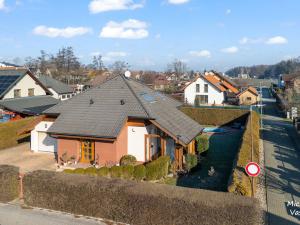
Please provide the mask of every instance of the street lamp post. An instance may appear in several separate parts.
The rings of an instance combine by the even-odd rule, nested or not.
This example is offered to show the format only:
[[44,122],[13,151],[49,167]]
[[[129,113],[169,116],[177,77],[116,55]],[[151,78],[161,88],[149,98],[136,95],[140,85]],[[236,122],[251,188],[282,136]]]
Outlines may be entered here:
[[[254,159],[253,154],[254,156],[253,149],[253,130],[252,115],[252,105],[250,105],[250,127],[251,131],[250,129],[251,133],[251,162],[253,162],[253,157]],[[254,177],[251,177],[251,196],[254,197]]]

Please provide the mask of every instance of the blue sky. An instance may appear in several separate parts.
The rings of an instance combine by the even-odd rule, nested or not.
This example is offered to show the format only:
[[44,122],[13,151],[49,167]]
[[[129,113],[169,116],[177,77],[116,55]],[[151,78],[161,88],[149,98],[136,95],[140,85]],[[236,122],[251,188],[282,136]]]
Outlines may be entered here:
[[99,54],[103,55],[106,66],[117,60],[123,60],[129,63],[133,69],[149,69],[164,70],[167,64],[175,59],[180,59],[187,63],[189,68],[197,70],[212,69],[224,71],[234,66],[243,65],[270,64],[292,57],[300,56],[300,16],[298,11],[300,7],[300,0],[287,0],[283,1],[269,0],[245,0],[241,1],[233,0],[0,0],[0,60],[8,60],[15,57],[38,56],[41,49],[54,54],[62,46],[73,46],[82,63],[90,63],[92,55]]

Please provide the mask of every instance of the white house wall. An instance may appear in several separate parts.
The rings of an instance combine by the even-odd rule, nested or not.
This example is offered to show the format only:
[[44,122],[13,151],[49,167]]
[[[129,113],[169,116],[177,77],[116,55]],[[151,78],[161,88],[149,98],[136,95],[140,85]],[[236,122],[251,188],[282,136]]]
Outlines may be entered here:
[[145,135],[148,134],[147,128],[146,127],[128,126],[128,154],[136,157],[138,161],[144,162],[145,160]]
[[14,98],[14,90],[16,89],[20,89],[21,91],[21,96],[19,97],[28,97],[28,89],[33,88],[34,90],[34,95],[37,96],[41,96],[46,95],[46,93],[44,89],[38,84],[37,84],[35,80],[31,78],[27,73],[15,86],[10,89],[8,93],[5,94],[3,98],[4,99]]
[[[222,104],[224,101],[224,93],[219,91],[209,83],[207,82],[202,78],[198,78],[195,82],[191,83],[190,85],[185,88],[184,93],[186,103],[193,105],[194,105],[196,96],[199,95],[207,95],[208,97],[208,104]],[[204,85],[207,84],[208,84],[208,93],[204,92]],[[196,92],[196,84],[199,84],[200,86],[200,92]]]
[[47,121],[43,121],[41,122],[35,126],[35,129],[31,131],[31,150],[35,152],[57,152],[57,140],[51,137],[46,133],[51,126],[52,126],[53,122]]

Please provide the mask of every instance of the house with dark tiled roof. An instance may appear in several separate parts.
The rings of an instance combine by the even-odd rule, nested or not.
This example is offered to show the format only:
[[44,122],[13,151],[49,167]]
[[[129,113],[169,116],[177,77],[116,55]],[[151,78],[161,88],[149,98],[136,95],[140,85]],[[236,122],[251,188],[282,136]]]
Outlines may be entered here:
[[235,95],[239,93],[239,91],[237,87],[225,77],[217,73],[213,72],[207,72],[204,74],[199,74],[181,90],[185,91],[184,92],[184,99],[185,103],[193,105],[220,105],[225,103],[228,95]]
[[29,71],[25,68],[21,67],[10,67],[0,67],[0,113],[1,121],[15,120],[34,115],[39,115],[45,110],[57,104],[58,100],[52,97],[50,90],[39,80]]
[[77,162],[90,164],[91,163],[97,164],[101,166],[118,164],[121,157],[125,155],[133,155],[141,162],[146,162],[156,158],[161,155],[170,155],[171,159],[176,162],[177,168],[180,169],[183,163],[183,155],[188,152],[195,153],[195,138],[202,133],[202,126],[183,113],[178,108],[181,103],[144,85],[133,79],[122,76],[117,76],[106,81],[102,84],[83,93],[74,97],[68,101],[62,102],[44,112],[44,118],[31,127],[33,151],[39,151],[39,132],[46,133],[52,139],[49,142],[48,148],[57,153],[59,163],[61,163],[63,158],[73,159]]
[[50,76],[42,75],[38,75],[37,77],[40,82],[46,87],[48,88],[54,98],[58,99],[63,101],[69,99],[75,95],[73,88],[66,84],[53,78]]

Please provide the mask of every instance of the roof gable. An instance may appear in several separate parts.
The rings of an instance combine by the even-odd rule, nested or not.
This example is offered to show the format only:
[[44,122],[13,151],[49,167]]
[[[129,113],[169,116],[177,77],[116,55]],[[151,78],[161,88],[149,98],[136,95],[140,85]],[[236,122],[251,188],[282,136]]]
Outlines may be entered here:
[[4,97],[11,89],[13,87],[25,76],[28,75],[45,90],[46,93],[51,94],[51,92],[34,76],[31,72],[24,68],[16,69],[0,69],[0,99]]

